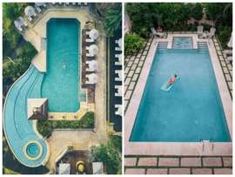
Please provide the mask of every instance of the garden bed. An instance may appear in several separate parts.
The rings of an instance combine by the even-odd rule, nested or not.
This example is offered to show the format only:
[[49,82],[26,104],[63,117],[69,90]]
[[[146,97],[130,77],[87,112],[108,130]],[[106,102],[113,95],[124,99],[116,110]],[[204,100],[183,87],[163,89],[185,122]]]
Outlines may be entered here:
[[49,137],[52,133],[54,129],[80,129],[78,128],[85,129],[93,129],[95,124],[94,112],[88,112],[79,120],[39,120],[37,123],[37,129],[42,136],[45,137]]

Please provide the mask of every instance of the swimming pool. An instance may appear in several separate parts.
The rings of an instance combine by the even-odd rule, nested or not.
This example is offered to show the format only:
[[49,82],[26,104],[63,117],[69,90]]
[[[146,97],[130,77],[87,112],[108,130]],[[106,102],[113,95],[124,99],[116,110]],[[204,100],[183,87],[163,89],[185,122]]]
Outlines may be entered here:
[[48,98],[48,111],[63,112],[74,112],[78,111],[80,104],[80,65],[79,44],[80,22],[74,19],[51,19],[47,24],[47,35],[48,39],[47,50],[47,72],[45,73],[40,72],[34,65],[31,65],[27,71],[14,83],[8,92],[4,105],[3,116],[3,126],[6,139],[11,150],[15,157],[24,165],[30,167],[37,167],[45,164],[48,158],[49,148],[46,140],[36,131],[36,120],[29,120],[27,113],[27,104],[28,98]]
[[[212,142],[230,142],[231,140],[226,123],[225,116],[211,62],[210,56],[207,49],[203,48],[202,50],[188,49],[158,49],[153,60],[152,64],[144,90],[143,94],[134,123],[129,141],[134,142],[200,142],[204,140],[208,140]],[[160,89],[163,83],[165,83],[174,72],[178,74],[180,78],[169,92],[165,92]]]
[[[37,167],[45,163],[47,157],[48,149],[46,141],[34,130],[33,121],[28,119],[27,112],[27,98],[41,98],[41,85],[43,80],[44,74],[39,72],[32,64],[29,69],[15,82],[9,91],[5,101],[4,109],[3,113],[4,117],[3,126],[6,138],[10,148],[17,159],[23,164],[30,167]],[[37,155],[32,158],[27,153],[27,144],[33,141],[40,146],[41,151]]]
[[50,19],[47,23],[47,72],[44,79],[42,87],[42,97],[48,98],[48,106],[49,112],[76,112],[80,107],[80,51],[78,51],[80,42],[79,43],[80,29],[80,24],[77,19]]

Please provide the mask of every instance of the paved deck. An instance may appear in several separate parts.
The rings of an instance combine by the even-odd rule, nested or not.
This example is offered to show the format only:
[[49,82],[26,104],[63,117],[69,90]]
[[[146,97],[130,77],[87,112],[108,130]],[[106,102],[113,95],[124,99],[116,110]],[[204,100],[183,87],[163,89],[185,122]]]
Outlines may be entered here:
[[230,156],[202,157],[204,156],[189,156],[185,157],[175,156],[126,156],[124,166],[125,164],[125,174],[232,174],[232,157]]

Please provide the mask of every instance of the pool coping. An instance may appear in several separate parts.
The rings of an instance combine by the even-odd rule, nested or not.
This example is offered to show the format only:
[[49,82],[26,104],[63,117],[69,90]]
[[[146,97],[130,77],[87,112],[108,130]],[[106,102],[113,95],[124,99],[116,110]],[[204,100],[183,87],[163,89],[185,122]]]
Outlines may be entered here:
[[[189,155],[202,155],[206,156],[217,155],[232,155],[232,142],[131,142],[129,141],[131,134],[132,129],[134,125],[138,109],[141,100],[150,70],[156,51],[159,42],[168,42],[169,46],[169,40],[174,36],[179,36],[179,34],[169,34],[168,39],[160,39],[154,38],[142,70],[137,84],[130,101],[125,117],[125,135],[124,139],[125,145],[125,155],[180,155],[184,156]],[[222,69],[219,63],[219,60],[214,46],[212,46],[213,42],[212,39],[198,39],[196,34],[180,34],[180,36],[186,36],[184,37],[193,36],[193,40],[197,42],[207,42],[209,52],[211,60],[212,65],[216,79],[219,91],[225,114],[227,124],[232,140],[232,101],[228,91]]]

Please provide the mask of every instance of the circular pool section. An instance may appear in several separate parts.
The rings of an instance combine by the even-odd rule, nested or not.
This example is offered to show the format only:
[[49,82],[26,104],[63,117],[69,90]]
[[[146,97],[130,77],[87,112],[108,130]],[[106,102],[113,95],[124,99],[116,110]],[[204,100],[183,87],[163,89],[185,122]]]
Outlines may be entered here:
[[42,153],[42,147],[39,143],[35,141],[30,141],[32,142],[27,143],[25,146],[24,150],[26,157],[32,160],[35,160],[41,157]]

